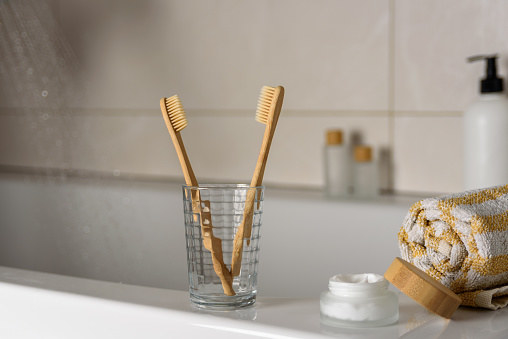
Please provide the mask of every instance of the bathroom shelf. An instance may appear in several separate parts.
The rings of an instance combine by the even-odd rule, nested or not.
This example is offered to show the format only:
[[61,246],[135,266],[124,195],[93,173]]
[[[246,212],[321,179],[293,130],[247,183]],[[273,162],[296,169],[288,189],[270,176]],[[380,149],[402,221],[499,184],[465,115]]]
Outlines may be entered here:
[[[0,164],[0,175],[25,176],[29,176],[45,178],[60,178],[64,177],[67,180],[95,180],[93,179],[116,181],[127,181],[140,184],[147,183],[158,183],[167,188],[180,190],[183,183],[182,178],[164,175],[151,175],[135,173],[116,172],[95,170],[66,168],[56,168],[8,165]],[[404,205],[410,205],[415,202],[428,197],[440,195],[443,193],[428,194],[430,193],[406,192],[385,193],[374,199],[361,199],[353,197],[341,199],[332,200],[325,198],[321,189],[314,187],[299,187],[266,183],[265,185],[271,194],[281,197],[286,197],[292,199],[326,200],[332,203],[350,203],[373,204]],[[204,178],[201,182],[206,183],[223,183],[216,180],[208,178]]]

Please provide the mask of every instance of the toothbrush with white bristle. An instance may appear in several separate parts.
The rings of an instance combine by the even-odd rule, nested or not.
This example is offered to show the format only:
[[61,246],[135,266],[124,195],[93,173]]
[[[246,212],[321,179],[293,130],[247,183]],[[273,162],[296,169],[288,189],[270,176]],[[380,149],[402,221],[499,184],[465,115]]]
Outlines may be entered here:
[[255,170],[251,181],[250,188],[247,193],[243,218],[235,236],[232,258],[231,272],[232,276],[237,276],[240,274],[244,239],[247,239],[247,245],[249,245],[251,236],[256,191],[255,187],[261,186],[267,161],[268,155],[278,120],[282,106],[284,94],[284,88],[280,86],[275,87],[263,86],[259,97],[256,114],[256,121],[266,125],[262,144]]
[[194,174],[181,137],[180,132],[182,130],[188,125],[184,109],[178,96],[174,95],[169,98],[161,98],[160,103],[161,111],[179,159],[186,183],[189,186],[198,186],[197,180]]
[[[222,243],[221,239],[214,236],[209,201],[201,201],[199,191],[192,189],[192,208],[195,213],[199,213],[204,247],[211,252],[214,270],[219,277],[221,281],[225,294],[231,296],[236,294],[233,289],[232,284],[232,277],[223,260]],[[198,183],[193,171],[182,140],[180,133],[187,125],[187,121],[183,107],[178,96],[175,95],[169,98],[161,98],[160,103],[161,111],[179,159],[185,179],[186,185],[198,188]]]

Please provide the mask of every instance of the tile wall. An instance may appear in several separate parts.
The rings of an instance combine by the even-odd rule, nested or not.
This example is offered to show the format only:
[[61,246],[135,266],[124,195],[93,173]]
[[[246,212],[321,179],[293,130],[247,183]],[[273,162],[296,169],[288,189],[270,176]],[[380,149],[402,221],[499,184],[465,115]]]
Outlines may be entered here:
[[[483,67],[479,64],[466,64],[465,58],[476,53],[500,53],[500,71],[506,78],[508,62],[508,2],[500,0],[479,1],[467,0],[322,0],[318,1],[288,0],[142,1],[52,0],[50,8],[60,30],[51,29],[53,47],[68,46],[74,54],[64,54],[76,64],[69,79],[83,87],[82,91],[68,97],[65,106],[42,103],[44,110],[2,104],[0,116],[0,165],[81,169],[107,173],[181,178],[181,172],[160,114],[158,100],[178,92],[186,109],[189,125],[182,133],[196,173],[203,180],[248,182],[254,167],[264,127],[253,120],[260,86],[283,84],[286,90],[284,106],[265,176],[265,183],[317,188],[322,186],[322,150],[326,128],[343,128],[348,139],[355,133],[378,151],[390,150],[393,173],[382,184],[399,192],[449,192],[462,190],[461,112],[475,97]],[[46,65],[40,72],[53,76],[58,72]]]

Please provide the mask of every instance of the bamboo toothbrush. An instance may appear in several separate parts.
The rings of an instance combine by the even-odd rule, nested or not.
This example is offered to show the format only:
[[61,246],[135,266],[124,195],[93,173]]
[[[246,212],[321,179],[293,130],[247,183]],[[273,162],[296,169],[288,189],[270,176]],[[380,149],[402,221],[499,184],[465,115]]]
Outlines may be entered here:
[[[235,295],[232,285],[232,277],[223,260],[222,245],[221,239],[214,237],[212,228],[210,210],[210,201],[201,201],[200,196],[198,191],[193,191],[191,199],[193,211],[200,214],[201,227],[204,247],[211,252],[214,270],[219,277],[226,295]],[[183,107],[178,96],[175,95],[169,98],[161,98],[160,103],[161,111],[178,156],[185,179],[186,185],[191,186],[198,187],[198,183],[193,171],[182,140],[180,133],[187,125],[187,121]]]
[[261,186],[269,151],[282,106],[284,94],[284,88],[281,86],[274,87],[264,86],[261,90],[256,113],[256,121],[266,125],[263,139],[255,170],[252,178],[249,190],[247,194],[243,216],[243,219],[235,236],[231,270],[232,276],[237,276],[240,274],[244,239],[247,238],[247,245],[250,241],[253,218],[255,197],[257,192],[252,187]]

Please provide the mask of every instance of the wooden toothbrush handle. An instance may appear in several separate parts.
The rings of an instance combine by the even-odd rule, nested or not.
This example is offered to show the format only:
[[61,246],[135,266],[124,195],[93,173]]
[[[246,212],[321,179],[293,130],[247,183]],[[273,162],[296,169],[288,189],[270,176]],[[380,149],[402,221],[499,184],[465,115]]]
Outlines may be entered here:
[[[275,132],[275,131],[282,107],[284,95],[284,88],[279,85],[276,89],[277,100],[276,98],[273,109],[272,119],[267,122],[259,155],[255,170],[251,182],[251,187],[258,187],[262,185],[264,174],[269,153]],[[247,243],[249,244],[251,235],[252,225],[252,220],[246,224],[246,228],[244,232],[244,238],[247,238]],[[257,189],[256,188],[251,197],[252,201],[254,201]],[[260,206],[260,198],[257,204],[258,209]],[[251,210],[250,217],[252,219],[253,214]]]
[[[220,239],[213,236],[213,226],[211,222],[210,201],[201,201],[200,195],[197,189],[198,183],[186,152],[183,141],[179,132],[174,129],[168,114],[165,102],[165,98],[162,98],[160,102],[161,110],[164,120],[173,143],[184,175],[185,181],[187,185],[197,187],[191,190],[191,197],[193,213],[199,213],[204,247],[211,252],[214,270],[221,280],[225,295],[235,295],[232,285],[232,278],[230,272],[223,261],[222,243]],[[202,204],[207,208],[207,211],[203,211]],[[205,219],[208,223],[204,224]]]
[[[254,210],[254,202],[257,191],[254,187],[261,186],[271,145],[282,106],[285,89],[281,86],[277,86],[275,92],[275,101],[270,109],[273,110],[271,117],[267,122],[260,151],[258,157],[255,170],[252,178],[250,188],[247,194],[243,218],[242,222],[235,236],[231,272],[234,277],[240,275],[243,247],[243,240],[247,238],[247,244],[249,244],[251,235]],[[259,200],[258,207],[259,209]]]
[[213,248],[211,251],[212,259],[214,270],[219,277],[225,294],[229,296],[234,296],[236,294],[233,288],[233,278],[228,268],[224,263],[223,258],[222,245],[220,239],[216,238],[213,238],[211,243]]
[[232,276],[236,276],[240,275],[243,250],[244,239],[247,238],[250,240],[252,225],[254,209],[254,203],[257,189],[253,189],[251,186],[247,193],[242,221],[235,235],[234,241],[234,245],[232,257],[231,272]]
[[233,279],[231,274],[223,260],[222,240],[213,235],[213,228],[211,215],[210,202],[209,200],[199,200],[196,201],[199,205],[200,221],[204,247],[211,252],[213,266],[215,272],[220,279],[225,294],[229,296],[233,296],[236,294],[232,286]]
[[242,222],[235,236],[232,266],[232,272],[233,276],[237,276],[240,272],[243,247],[243,239],[247,238],[247,242],[249,245],[251,235],[254,210],[254,203],[257,191],[257,187],[261,185],[265,169],[269,151],[273,137],[275,126],[270,123],[266,126],[261,148],[258,156],[258,160],[256,166],[246,198]]
[[174,132],[171,128],[170,135],[173,140],[179,161],[181,165],[182,171],[184,175],[185,181],[188,186],[198,186],[198,183],[194,173],[184,146],[183,141],[181,137],[180,132]]
[[244,238],[247,238],[247,242],[250,243],[251,232],[252,228],[252,222],[254,207],[254,202],[257,190],[257,189],[253,187],[257,187],[261,185],[272,140],[275,128],[275,124],[269,122],[265,129],[262,145],[258,157],[255,170],[252,178],[250,187],[247,194],[242,222],[235,236],[231,272],[234,277],[240,275],[243,247],[243,242]]
[[247,240],[247,244],[250,244],[250,239],[251,237],[253,220],[254,212],[255,200],[258,189],[251,188],[248,193],[246,199],[244,214],[245,223],[243,233],[243,238]]

